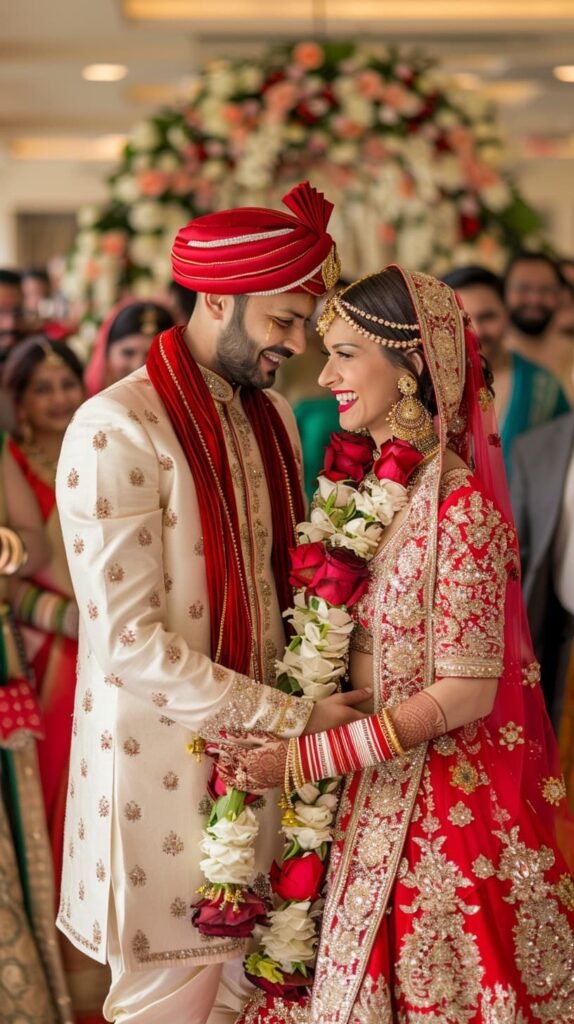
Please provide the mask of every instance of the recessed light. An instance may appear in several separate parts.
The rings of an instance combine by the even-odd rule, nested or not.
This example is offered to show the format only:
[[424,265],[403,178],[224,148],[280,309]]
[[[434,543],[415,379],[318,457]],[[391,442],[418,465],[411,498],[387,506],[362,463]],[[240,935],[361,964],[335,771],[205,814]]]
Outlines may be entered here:
[[83,68],[82,75],[85,80],[99,82],[114,82],[122,80],[127,74],[128,70],[125,65],[117,64],[91,64]]
[[562,65],[554,67],[553,72],[554,76],[560,81],[565,82],[574,83],[574,65]]

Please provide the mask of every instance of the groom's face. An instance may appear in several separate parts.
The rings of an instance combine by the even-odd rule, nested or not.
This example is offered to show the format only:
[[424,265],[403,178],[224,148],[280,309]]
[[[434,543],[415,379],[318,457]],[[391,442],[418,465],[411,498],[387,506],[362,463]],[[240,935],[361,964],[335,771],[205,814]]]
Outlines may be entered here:
[[261,389],[273,386],[277,371],[285,360],[304,352],[306,343],[305,329],[314,311],[315,301],[312,296],[304,293],[284,293],[274,296],[239,296],[235,298],[232,314],[226,326],[222,327],[217,343],[216,355],[219,372],[230,381],[244,386]]

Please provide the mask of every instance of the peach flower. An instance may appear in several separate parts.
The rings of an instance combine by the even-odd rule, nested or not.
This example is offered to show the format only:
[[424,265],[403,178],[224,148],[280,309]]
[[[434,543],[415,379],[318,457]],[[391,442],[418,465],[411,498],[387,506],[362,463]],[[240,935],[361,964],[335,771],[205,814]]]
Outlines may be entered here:
[[322,66],[324,62],[325,56],[323,49],[317,44],[313,42],[302,42],[295,46],[293,53],[293,59],[295,63],[308,70],[316,69]]
[[286,81],[281,81],[274,84],[266,91],[264,100],[270,114],[278,118],[283,117],[295,105],[300,93],[299,89],[294,83]]
[[381,99],[384,93],[384,81],[379,73],[371,69],[367,69],[359,73],[356,78],[358,92],[364,97],[371,100]]
[[147,197],[156,197],[162,194],[168,186],[169,182],[169,175],[164,172],[153,169],[139,173],[137,178],[140,195]]
[[125,253],[127,244],[127,237],[124,231],[116,230],[118,231],[108,231],[102,234],[100,242],[101,251],[109,255],[116,256],[121,256]]
[[364,134],[366,128],[349,118],[343,115],[333,118],[332,127],[335,133],[340,137],[346,139],[354,139],[359,137]]

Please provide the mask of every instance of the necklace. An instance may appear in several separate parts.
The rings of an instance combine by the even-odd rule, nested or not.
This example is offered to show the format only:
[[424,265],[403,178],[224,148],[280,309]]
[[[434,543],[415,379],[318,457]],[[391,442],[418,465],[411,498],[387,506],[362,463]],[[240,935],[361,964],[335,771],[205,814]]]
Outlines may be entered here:
[[42,447],[35,443],[33,444],[27,444],[22,446],[24,452],[29,459],[36,464],[39,470],[44,472],[47,476],[49,475],[51,482],[55,482],[59,454],[56,458],[50,457]]

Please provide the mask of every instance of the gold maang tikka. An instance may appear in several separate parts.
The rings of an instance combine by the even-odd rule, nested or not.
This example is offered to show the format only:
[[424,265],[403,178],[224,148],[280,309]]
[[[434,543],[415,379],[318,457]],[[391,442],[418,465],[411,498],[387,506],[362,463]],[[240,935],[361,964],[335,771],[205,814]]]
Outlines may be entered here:
[[399,391],[403,397],[393,405],[387,417],[387,421],[390,425],[393,437],[403,440],[409,443],[426,457],[431,455],[436,451],[438,444],[438,439],[434,429],[433,418],[417,396],[418,386],[416,379],[410,374],[404,374],[398,379],[397,386]]

